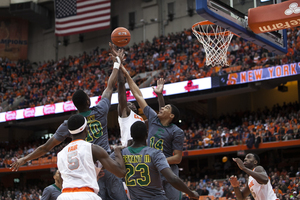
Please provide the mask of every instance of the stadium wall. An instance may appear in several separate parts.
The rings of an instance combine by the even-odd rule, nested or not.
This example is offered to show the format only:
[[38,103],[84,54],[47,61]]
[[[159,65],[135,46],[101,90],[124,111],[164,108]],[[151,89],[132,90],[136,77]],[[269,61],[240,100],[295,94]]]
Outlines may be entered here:
[[[143,40],[145,33],[145,38],[151,42],[154,36],[159,36],[162,32],[166,35],[171,32],[176,33],[190,28],[195,23],[204,19],[200,17],[194,12],[192,17],[189,16],[187,10],[187,1],[177,0],[178,1],[167,0],[162,2],[155,0],[149,3],[143,3],[142,1],[130,0],[123,1],[121,0],[111,1],[111,17],[118,16],[118,26],[129,28],[129,12],[135,12],[135,25],[134,30],[130,30],[132,36],[129,45],[130,46]],[[44,30],[40,27],[30,23],[29,31],[28,59],[34,62],[36,62],[55,59],[55,52],[56,38],[54,34],[54,21],[53,19],[52,29]],[[80,54],[84,51],[88,53],[97,47],[102,48],[108,48],[108,43],[110,40],[111,29],[105,29],[84,34],[84,42],[80,43],[78,34],[69,36],[69,46],[63,46],[63,37],[59,37],[58,39],[62,44],[58,48],[58,59],[72,55],[72,56]],[[168,3],[170,3],[174,1],[174,21],[168,21]],[[139,20],[144,19],[145,24]]]
[[10,0],[1,0],[0,3],[0,7],[8,7],[10,3]]

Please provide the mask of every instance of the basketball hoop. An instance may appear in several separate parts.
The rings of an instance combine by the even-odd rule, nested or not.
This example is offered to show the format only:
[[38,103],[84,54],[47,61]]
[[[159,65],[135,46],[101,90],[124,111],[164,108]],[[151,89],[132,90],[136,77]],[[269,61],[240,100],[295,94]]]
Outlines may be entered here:
[[205,50],[206,56],[206,64],[207,66],[211,65],[212,67],[219,66],[223,66],[228,65],[227,60],[227,52],[229,45],[234,33],[231,32],[209,21],[203,21],[195,24],[192,27],[193,34],[195,35],[200,43],[202,43]]

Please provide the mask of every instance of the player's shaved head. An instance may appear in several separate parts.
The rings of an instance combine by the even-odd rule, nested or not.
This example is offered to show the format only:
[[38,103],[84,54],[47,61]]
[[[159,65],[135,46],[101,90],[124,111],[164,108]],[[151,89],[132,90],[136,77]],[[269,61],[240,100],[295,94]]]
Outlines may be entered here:
[[82,110],[86,109],[87,105],[89,107],[88,103],[89,99],[89,98],[86,93],[82,90],[79,90],[75,92],[72,97],[72,100],[74,104],[79,111]]
[[146,140],[147,134],[147,128],[145,124],[146,123],[144,123],[140,121],[136,121],[135,124],[134,122],[130,129],[131,132],[131,136],[135,142],[144,142]]

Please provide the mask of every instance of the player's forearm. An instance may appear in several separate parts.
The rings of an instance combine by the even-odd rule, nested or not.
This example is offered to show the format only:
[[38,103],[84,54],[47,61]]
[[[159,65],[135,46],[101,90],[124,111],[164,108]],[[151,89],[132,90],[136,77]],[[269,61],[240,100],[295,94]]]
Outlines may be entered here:
[[193,195],[191,190],[187,187],[181,179],[174,174],[174,176],[169,180],[168,181],[174,188],[187,194],[189,195],[187,196],[191,196]]
[[143,96],[139,88],[133,80],[128,73],[125,73],[125,76],[127,80],[129,86],[132,93],[136,99],[141,98],[143,98]]
[[167,162],[171,165],[172,164],[179,164],[181,162],[182,158],[183,157],[178,155],[174,155],[172,156],[171,156],[167,158]]
[[24,160],[27,162],[31,160],[36,159],[44,155],[50,151],[52,149],[48,149],[47,147],[44,146],[46,145],[42,145],[40,146],[31,153],[24,157]]
[[240,187],[234,187],[233,186],[234,190],[237,200],[243,200],[246,198],[244,198],[242,193],[239,188]]
[[166,105],[165,104],[164,98],[162,93],[158,93],[157,95],[159,106],[159,110]]
[[268,176],[265,174],[267,173],[261,172],[252,171],[251,169],[245,168],[243,171],[248,174],[248,175],[253,177],[258,183],[263,184],[267,184],[269,179],[268,180]]
[[118,97],[119,107],[118,111],[120,116],[121,114],[121,117],[125,117],[127,116],[123,116],[124,109],[127,109],[127,102],[126,95],[125,80],[123,74],[121,70],[119,70],[118,75]]
[[113,91],[114,84],[115,84],[117,79],[118,69],[114,68],[108,80],[107,87],[104,91],[102,95],[102,98],[108,98],[110,101]]
[[124,161],[122,157],[121,151],[117,150],[115,150],[115,161],[118,163],[119,167],[118,165],[119,170],[117,171],[119,171],[118,176],[119,177],[121,178],[125,176],[126,172],[126,169]]
[[118,71],[120,71],[116,68],[113,68],[113,70],[108,80],[107,88],[112,88],[112,90],[117,80],[118,75]]

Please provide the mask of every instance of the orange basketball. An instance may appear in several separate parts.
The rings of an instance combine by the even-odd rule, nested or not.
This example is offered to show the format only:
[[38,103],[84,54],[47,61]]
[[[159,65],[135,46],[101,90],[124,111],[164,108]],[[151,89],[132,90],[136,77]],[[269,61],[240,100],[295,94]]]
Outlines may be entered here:
[[119,27],[115,29],[111,34],[111,39],[114,44],[119,47],[121,47],[125,46],[130,42],[131,36],[130,32],[125,28],[123,27]]
[[223,163],[227,162],[228,159],[225,155],[222,159],[222,162],[225,162]]

